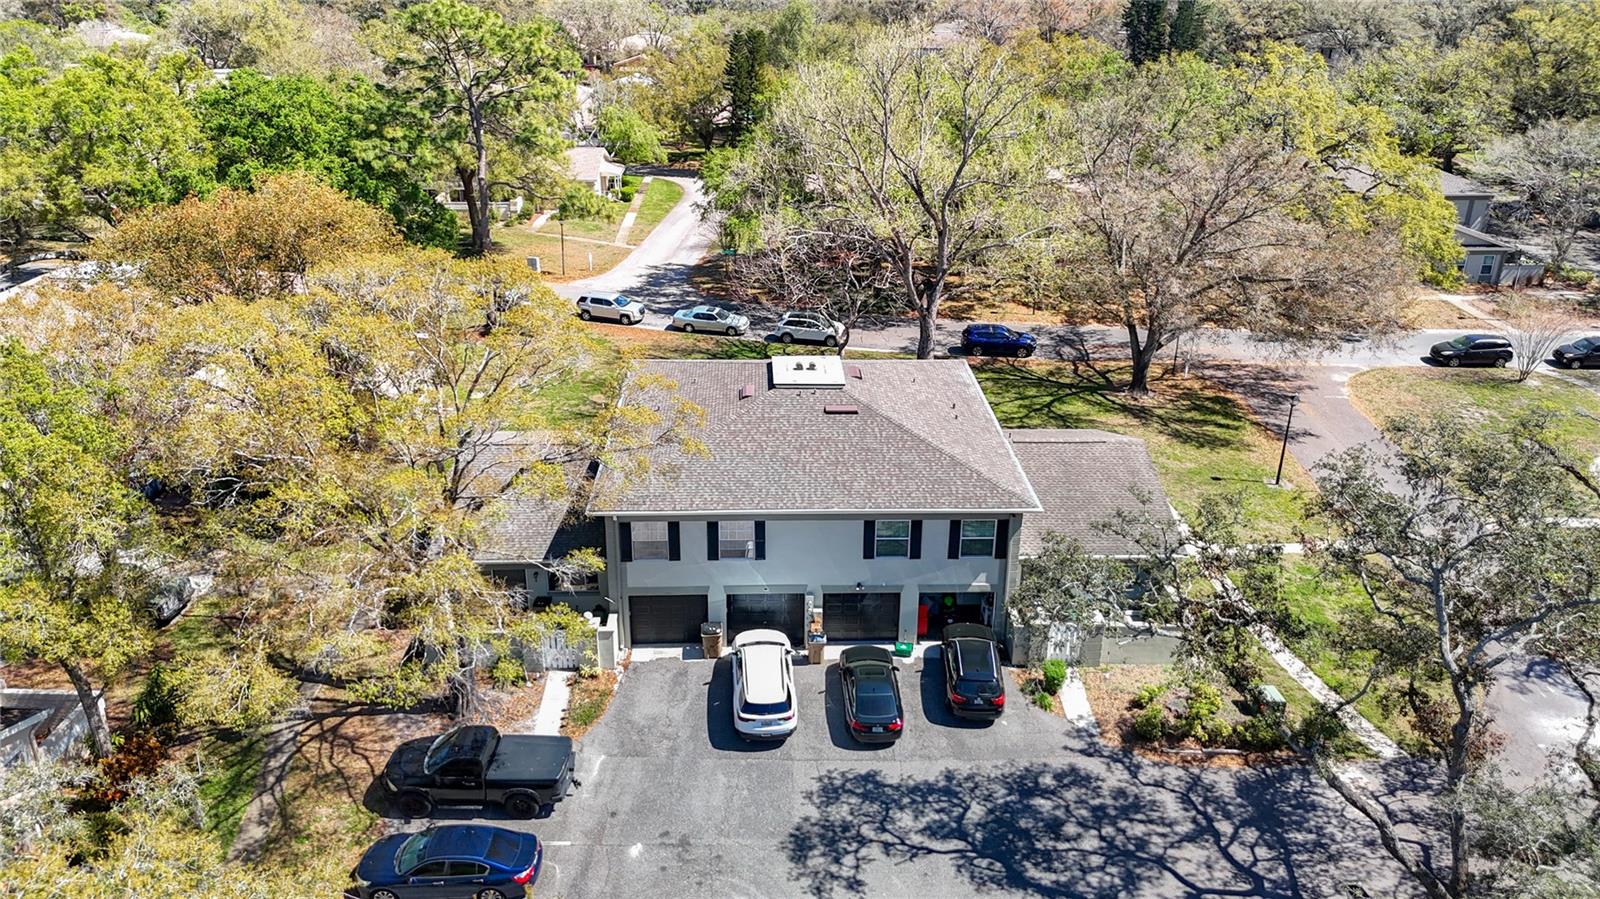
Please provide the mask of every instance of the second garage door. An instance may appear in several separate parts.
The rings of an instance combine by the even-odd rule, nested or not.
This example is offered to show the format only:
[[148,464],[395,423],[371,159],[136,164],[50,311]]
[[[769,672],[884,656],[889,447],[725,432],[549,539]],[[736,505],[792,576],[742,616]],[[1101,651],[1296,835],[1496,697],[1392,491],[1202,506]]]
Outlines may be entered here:
[[629,614],[630,636],[632,644],[694,644],[700,641],[700,627],[708,618],[707,596],[702,595],[635,595],[629,597]]
[[759,628],[771,628],[785,633],[796,646],[800,645],[804,627],[804,593],[775,593],[743,594],[729,593],[727,597],[727,639],[731,641],[740,631]]
[[901,594],[897,592],[836,593],[824,594],[824,628],[830,641],[855,640],[892,641],[897,639]]

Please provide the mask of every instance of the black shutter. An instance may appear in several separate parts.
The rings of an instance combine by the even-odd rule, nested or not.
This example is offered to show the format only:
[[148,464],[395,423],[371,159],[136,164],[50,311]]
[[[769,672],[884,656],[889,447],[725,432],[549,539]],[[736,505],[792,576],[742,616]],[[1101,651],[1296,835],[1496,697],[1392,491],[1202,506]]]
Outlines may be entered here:
[[754,539],[755,543],[754,552],[754,558],[758,560],[764,560],[766,557],[766,523],[763,521],[754,521]]
[[669,549],[669,560],[678,562],[681,558],[680,527],[679,522],[667,522],[667,530]]
[[923,521],[919,519],[913,519],[910,524],[909,559],[921,559],[921,554],[922,535],[923,527]]
[[947,557],[950,559],[959,559],[961,554],[960,551],[960,535],[962,522],[958,519],[953,519],[949,522],[948,551]]
[[996,524],[994,552],[994,558],[1003,559],[1008,557],[1010,523],[1010,519],[999,519]]
[[875,520],[865,520],[863,523],[863,559],[871,560],[875,558]]
[[708,560],[715,561],[720,559],[719,530],[718,522],[714,521],[708,521],[706,525],[707,539],[707,556]]
[[621,562],[633,562],[633,555],[631,535],[631,524],[627,522],[618,522],[618,528]]

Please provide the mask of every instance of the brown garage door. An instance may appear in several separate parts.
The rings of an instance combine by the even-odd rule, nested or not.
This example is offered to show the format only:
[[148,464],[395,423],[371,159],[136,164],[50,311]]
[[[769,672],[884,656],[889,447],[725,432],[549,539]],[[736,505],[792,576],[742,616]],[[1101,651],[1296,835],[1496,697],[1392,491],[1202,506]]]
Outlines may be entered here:
[[824,594],[824,628],[830,640],[858,640],[893,641],[897,638],[901,594],[896,592],[835,593]]
[[631,644],[692,644],[700,641],[700,627],[708,618],[707,595],[635,595],[628,597]]
[[769,628],[784,632],[797,647],[802,639],[804,624],[804,593],[763,593],[759,594],[727,594],[727,638],[730,642],[740,631],[761,628]]

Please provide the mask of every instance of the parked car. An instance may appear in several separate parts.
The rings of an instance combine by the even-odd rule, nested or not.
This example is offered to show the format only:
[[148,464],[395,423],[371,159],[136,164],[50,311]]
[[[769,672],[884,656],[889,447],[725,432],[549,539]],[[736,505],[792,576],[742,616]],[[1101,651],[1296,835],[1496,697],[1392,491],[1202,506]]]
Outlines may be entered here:
[[904,731],[904,718],[897,672],[891,653],[878,646],[851,646],[844,650],[838,663],[847,726],[855,739],[864,743],[886,743],[896,741]]
[[1467,334],[1432,346],[1430,350],[1431,358],[1447,366],[1456,367],[1463,365],[1492,365],[1502,368],[1512,360],[1513,354],[1510,342],[1505,338],[1497,335]]
[[433,826],[413,834],[399,833],[384,837],[367,850],[351,875],[355,885],[344,892],[349,899],[427,899],[447,897],[465,899],[522,899],[539,877],[543,848],[537,837],[497,827],[478,825]]
[[646,311],[643,302],[620,294],[603,294],[597,293],[580,296],[576,303],[579,310],[579,316],[584,320],[599,319],[614,320],[626,325],[636,324],[643,319]]
[[1038,342],[1033,335],[1017,331],[999,324],[973,324],[965,327],[962,333],[962,348],[965,353],[975,356],[988,355],[1010,355],[1018,357],[1032,356]]
[[429,816],[436,805],[501,805],[512,817],[533,817],[540,809],[562,800],[578,782],[574,778],[576,758],[571,739],[557,736],[502,735],[492,726],[459,726],[433,738],[422,738],[404,743],[395,751],[385,768],[380,782],[406,817],[416,818]]
[[754,629],[740,632],[733,642],[732,668],[733,674],[733,721],[736,732],[746,740],[771,740],[787,738],[797,728],[797,705],[791,661],[792,647],[786,635],[775,629]]
[[1005,708],[1005,692],[998,652],[992,629],[976,624],[952,624],[945,627],[941,646],[946,676],[946,692],[947,704],[954,715],[964,718],[993,720],[1000,717]]
[[745,333],[749,327],[749,319],[745,316],[717,307],[706,305],[701,305],[689,308],[681,309],[674,313],[672,323],[684,331],[689,332],[701,331],[726,333],[731,336]]
[[820,343],[828,347],[837,346],[844,336],[845,326],[820,312],[806,311],[791,311],[781,317],[774,329],[774,333],[779,341],[786,344],[792,343],[797,340]]
[[1556,363],[1574,369],[1579,369],[1589,365],[1600,366],[1600,336],[1589,336],[1557,347],[1552,353]]

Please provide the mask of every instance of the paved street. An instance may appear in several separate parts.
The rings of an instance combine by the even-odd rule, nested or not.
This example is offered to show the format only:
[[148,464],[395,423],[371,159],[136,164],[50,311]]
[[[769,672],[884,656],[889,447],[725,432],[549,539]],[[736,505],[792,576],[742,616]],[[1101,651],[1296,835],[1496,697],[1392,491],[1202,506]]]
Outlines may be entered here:
[[658,660],[631,666],[608,713],[580,748],[583,786],[548,819],[508,824],[538,833],[549,848],[538,895],[570,897],[752,896],[1040,896],[1147,897],[1211,896],[1310,897],[1414,895],[1360,822],[1300,765],[1258,770],[1193,769],[1149,763],[1081,737],[1068,722],[1022,703],[1017,695],[1002,720],[989,726],[961,723],[944,712],[936,650],[929,666],[901,667],[909,724],[899,745],[861,749],[846,736],[833,667],[797,666],[801,728],[785,744],[747,745],[735,737],[728,717],[732,683],[727,662]]

